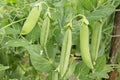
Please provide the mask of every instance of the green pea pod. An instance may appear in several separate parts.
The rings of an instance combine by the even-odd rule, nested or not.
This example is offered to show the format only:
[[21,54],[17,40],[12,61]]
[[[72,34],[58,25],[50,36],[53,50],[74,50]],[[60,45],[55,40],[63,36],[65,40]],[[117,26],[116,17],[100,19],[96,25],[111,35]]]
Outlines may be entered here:
[[92,32],[91,45],[91,51],[90,49],[92,61],[94,64],[98,56],[98,54],[100,43],[101,38],[102,28],[104,22],[98,21],[96,21],[93,26]]
[[50,80],[59,80],[58,77],[58,72],[57,71],[53,71],[52,74],[52,79]]
[[77,64],[76,60],[73,58],[71,58],[70,61],[69,67],[64,77],[64,80],[65,80],[69,79],[72,74],[73,74]]
[[42,8],[42,4],[38,5],[34,7],[33,8],[29,14],[26,21],[25,22],[22,29],[21,34],[22,35],[24,35],[30,33],[35,26],[39,18]]
[[50,24],[50,20],[48,16],[44,19],[41,30],[40,41],[42,47],[43,49],[46,45],[48,37],[49,30]]
[[61,54],[60,63],[60,70],[61,78],[63,78],[63,77],[66,72],[68,67],[70,54],[72,43],[72,33],[70,28],[69,27],[65,33],[63,41]]
[[[80,51],[81,51],[81,56],[82,56],[82,58],[85,64],[90,68],[93,69],[92,61],[91,61],[91,56],[89,51],[89,28],[88,28],[88,24],[85,23],[88,22],[87,19],[83,19],[84,21],[83,20],[80,27]],[[86,21],[86,22],[85,22]]]

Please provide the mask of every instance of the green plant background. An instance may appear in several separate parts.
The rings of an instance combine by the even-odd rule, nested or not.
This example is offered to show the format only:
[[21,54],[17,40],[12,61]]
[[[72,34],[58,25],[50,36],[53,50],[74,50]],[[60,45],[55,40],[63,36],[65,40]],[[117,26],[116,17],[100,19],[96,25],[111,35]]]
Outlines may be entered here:
[[[114,67],[117,67],[120,73],[120,69],[119,64],[116,65],[112,64],[107,64],[109,57],[108,57],[110,49],[110,42],[112,37],[111,33],[112,33],[114,18],[114,14],[118,5],[120,5],[120,0],[0,0],[0,80],[60,80],[59,65],[60,60],[61,56],[60,56],[63,39],[66,28],[65,27],[70,21],[72,19],[77,15],[80,14],[85,15],[89,22],[90,35],[91,35],[93,22],[94,22],[102,18],[103,18],[107,19],[103,26],[102,32],[102,36],[97,62],[96,60],[95,70],[96,71],[92,72],[81,59],[81,56],[79,48],[79,24],[80,26],[79,19],[80,17],[75,18],[72,22],[72,44],[71,55],[69,63],[68,69],[64,77],[65,80],[75,78],[72,80],[100,80],[103,78],[109,78],[108,73],[108,72],[112,71]],[[41,14],[37,23],[33,30],[28,34],[26,35],[20,35],[21,30],[26,19],[33,6],[38,3],[42,2],[42,1],[49,6],[50,10],[49,12],[51,16],[50,19],[50,28],[46,45],[46,52],[48,56],[47,58],[46,55],[41,46],[40,41],[40,37],[42,25],[47,8],[46,5],[43,5]],[[118,62],[120,62],[120,58],[118,55]],[[118,76],[117,80],[120,80],[120,77]]]

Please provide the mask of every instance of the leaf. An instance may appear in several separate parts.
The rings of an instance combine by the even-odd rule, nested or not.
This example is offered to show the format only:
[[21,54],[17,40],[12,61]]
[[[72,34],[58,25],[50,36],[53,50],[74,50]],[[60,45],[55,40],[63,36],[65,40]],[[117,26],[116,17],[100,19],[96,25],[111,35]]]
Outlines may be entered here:
[[114,4],[117,8],[120,4],[120,0],[115,0]]
[[95,78],[104,78],[108,79],[109,77],[109,75],[107,73],[103,72],[96,72],[91,75]]
[[0,71],[3,71],[9,68],[9,66],[3,66],[1,63],[0,66]]
[[98,58],[95,65],[95,69],[96,71],[100,71],[103,70],[106,64],[106,58],[104,54],[103,56],[99,57]]
[[8,28],[5,29],[7,35],[8,34],[13,34],[13,35],[21,33],[19,32],[21,31],[13,28],[8,27]]
[[54,35],[55,33],[55,40],[58,42],[56,43],[62,44],[63,36],[61,33],[62,32],[60,27],[59,27],[55,30]]
[[108,65],[107,65],[103,68],[102,72],[106,72],[107,73],[113,70],[112,64]]
[[97,71],[91,74],[93,76],[91,77],[98,78],[104,78],[108,79],[109,77],[108,73],[113,70],[112,65],[106,65],[101,71]]
[[[118,65],[118,74],[120,74],[120,62]],[[118,75],[117,80],[120,80],[120,75]]]
[[7,3],[16,3],[18,1],[14,0],[6,0]]
[[9,40],[8,42],[6,42],[5,46],[10,47],[24,47],[29,45],[29,42],[23,39],[13,39]]
[[0,45],[3,40],[5,36],[5,32],[6,33],[4,29],[0,29]]
[[3,79],[5,75],[5,70],[9,69],[9,66],[5,66],[2,64],[0,64],[0,79],[2,79],[3,80]]
[[76,67],[75,72],[74,72],[77,79],[80,80],[88,80],[86,79],[90,80],[88,77],[88,72],[89,74],[90,70],[83,61],[81,62],[79,62]]
[[38,39],[40,36],[40,30],[39,26],[36,26],[36,28],[35,26],[31,32],[27,34],[26,39],[33,42],[40,40]]
[[86,16],[90,22],[92,19],[92,21],[97,20],[104,17],[108,17],[115,11],[115,7],[113,5],[109,4],[103,6],[101,6],[92,12],[91,12],[88,14]]
[[86,9],[90,11],[94,9],[94,5],[92,5],[91,0],[82,0],[82,4],[85,10]]
[[103,56],[105,51],[105,43],[101,41],[100,48],[99,47],[98,57]]
[[117,80],[120,80],[120,74],[117,78]]
[[52,61],[48,59],[45,58],[45,56],[44,58],[40,52],[40,46],[38,45],[30,45],[32,46],[27,46],[26,48],[28,51],[30,55],[30,59],[32,64],[35,69],[41,72],[48,72],[54,70],[55,68]]
[[46,49],[47,47],[47,53],[50,59],[54,61],[56,54],[56,53],[60,53],[60,51],[57,44],[55,43],[54,39],[52,39],[48,41],[47,45]]
[[97,7],[98,1],[99,0],[91,0],[92,4],[93,5],[95,6],[93,7]]
[[91,73],[91,77],[94,78],[107,78],[105,79],[109,78],[108,72],[112,71],[113,69],[112,70],[112,65],[106,65],[106,56],[104,55],[100,57],[99,57],[96,62],[95,68],[95,72]]
[[59,7],[63,6],[66,0],[62,0],[58,2],[53,3],[55,4],[54,5],[55,7]]
[[117,56],[117,61],[120,65],[120,51]]

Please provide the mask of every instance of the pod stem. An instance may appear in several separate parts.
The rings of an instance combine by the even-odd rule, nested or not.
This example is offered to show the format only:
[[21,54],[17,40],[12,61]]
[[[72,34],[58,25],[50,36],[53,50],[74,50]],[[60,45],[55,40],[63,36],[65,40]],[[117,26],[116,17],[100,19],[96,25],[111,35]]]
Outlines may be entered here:
[[22,18],[24,19],[21,19],[17,21],[15,21],[1,28],[0,29],[4,29],[12,25],[22,21],[26,19],[27,18]]
[[47,59],[50,59],[47,53],[47,50],[45,46],[43,49],[45,53]]

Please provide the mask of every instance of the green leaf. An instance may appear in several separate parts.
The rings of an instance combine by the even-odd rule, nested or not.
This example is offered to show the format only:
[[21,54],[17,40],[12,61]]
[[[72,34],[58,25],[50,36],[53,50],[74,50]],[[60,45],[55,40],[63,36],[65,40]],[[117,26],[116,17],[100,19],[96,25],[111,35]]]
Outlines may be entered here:
[[91,0],[82,0],[82,4],[84,8],[85,9],[90,11],[94,9],[94,5],[92,4]]
[[15,35],[20,33],[20,30],[8,27],[8,28],[5,29],[6,33],[7,34],[11,34]]
[[117,78],[117,80],[120,80],[120,74]]
[[60,51],[57,44],[55,43],[54,39],[52,39],[48,41],[47,45],[46,49],[47,47],[47,53],[50,59],[54,61],[56,54],[56,53],[60,53]]
[[117,61],[120,65],[120,51],[117,56]]
[[[92,77],[95,78],[104,78],[108,79],[109,77],[108,73],[113,70],[112,65],[106,65],[101,71],[97,71],[91,74]],[[102,64],[101,63],[101,65],[102,65]]]
[[[118,64],[118,74],[120,74],[120,64]],[[117,80],[120,80],[120,75],[118,75]]]
[[5,71],[3,70],[9,69],[9,66],[3,66],[1,63],[0,65],[0,71]]
[[41,72],[48,72],[54,70],[55,68],[52,61],[49,59],[47,59],[41,55],[44,53],[41,53],[40,46],[38,45],[30,45],[32,46],[27,46],[26,48],[28,51],[30,55],[30,59],[32,64],[35,69]]
[[95,10],[86,15],[89,21],[92,21],[97,20],[101,18],[108,17],[115,11],[115,7],[113,5],[109,4],[106,5],[102,6],[101,6]]
[[40,34],[40,30],[39,26],[36,26],[36,28],[35,26],[31,32],[27,34],[26,39],[33,42],[38,41],[39,41]]
[[0,45],[3,40],[5,36],[5,32],[6,33],[4,29],[0,29]]
[[7,3],[16,3],[18,1],[14,0],[6,0]]
[[89,0],[93,3],[91,4],[95,6],[93,7],[97,7],[97,5],[99,0]]
[[90,80],[88,77],[88,75],[90,71],[90,70],[83,61],[81,62],[79,62],[76,67],[75,72],[74,72],[77,79],[80,80]]
[[55,4],[54,5],[55,7],[59,7],[63,6],[66,0],[62,0],[58,2],[53,3]]
[[55,30],[54,35],[55,33],[55,40],[58,42],[56,43],[62,44],[63,39],[63,35],[61,34],[62,32],[60,27],[59,27]]
[[98,58],[95,65],[95,69],[96,71],[100,71],[103,70],[104,66],[105,68],[106,62],[106,58],[104,54],[103,56],[99,57]]
[[96,73],[92,73],[92,77],[97,78],[104,78],[108,79],[109,77],[109,75],[105,72],[94,72]]
[[100,48],[99,47],[98,57],[103,56],[105,51],[105,43],[101,41]]
[[95,72],[91,73],[91,77],[94,78],[107,78],[105,79],[109,78],[108,72],[112,71],[112,65],[106,65],[106,56],[105,55],[98,57],[98,58],[96,62],[95,68]]
[[27,41],[23,39],[13,39],[9,40],[8,42],[6,42],[5,46],[10,47],[24,47],[29,45],[30,43]]
[[110,65],[106,65],[102,71],[102,72],[106,72],[107,73],[113,70],[113,66],[112,68],[113,65],[111,63]]

